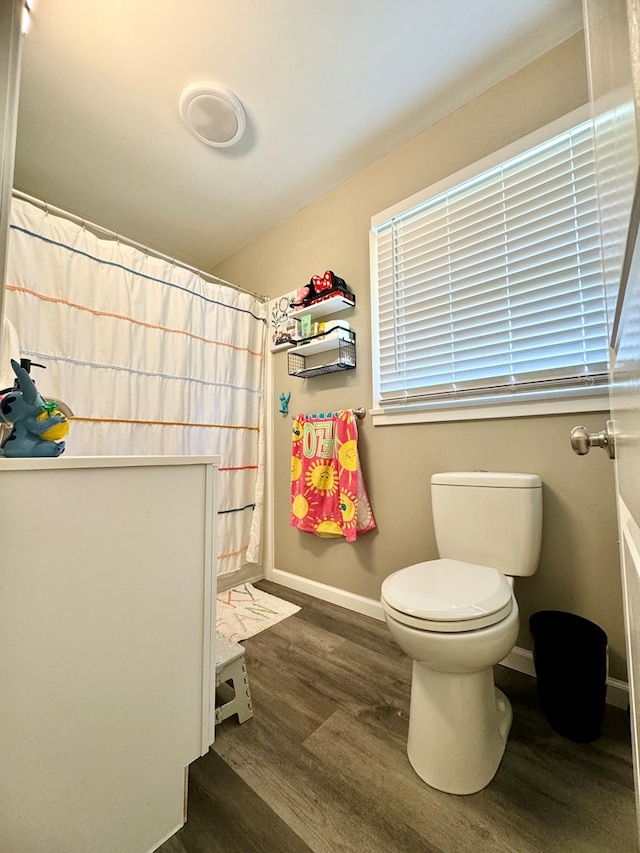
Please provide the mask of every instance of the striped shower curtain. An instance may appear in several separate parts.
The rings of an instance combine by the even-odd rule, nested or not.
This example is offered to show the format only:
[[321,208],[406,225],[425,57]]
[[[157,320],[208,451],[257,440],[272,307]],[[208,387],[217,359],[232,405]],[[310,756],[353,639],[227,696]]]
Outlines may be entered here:
[[227,574],[250,562],[259,562],[263,493],[263,374],[265,334],[265,308],[257,299],[117,241],[96,236],[89,229],[17,198],[12,204],[5,312],[19,334],[21,356],[46,366],[47,370],[31,369],[41,395],[65,402],[74,412],[66,442],[66,455],[221,455],[219,515],[218,574]]

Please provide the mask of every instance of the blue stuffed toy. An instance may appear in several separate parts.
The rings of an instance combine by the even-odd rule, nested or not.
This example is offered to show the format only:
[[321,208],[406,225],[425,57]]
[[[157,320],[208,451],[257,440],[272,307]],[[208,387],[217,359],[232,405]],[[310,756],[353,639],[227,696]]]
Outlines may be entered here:
[[45,402],[37,390],[35,384],[26,369],[12,358],[11,365],[17,378],[16,386],[0,399],[0,421],[12,425],[12,429],[0,449],[0,456],[11,458],[32,457],[57,457],[65,451],[65,442],[52,440],[68,433],[68,423],[66,417],[56,409],[56,402]]

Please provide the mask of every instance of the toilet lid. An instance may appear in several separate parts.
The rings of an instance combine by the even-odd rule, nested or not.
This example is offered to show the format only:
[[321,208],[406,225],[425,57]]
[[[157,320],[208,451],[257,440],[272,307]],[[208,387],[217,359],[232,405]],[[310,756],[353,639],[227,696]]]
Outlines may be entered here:
[[[441,630],[448,630],[446,623],[467,623],[477,619],[485,625],[491,624],[507,615],[512,610],[512,589],[508,580],[498,569],[449,559],[439,559],[413,565],[398,571],[386,578],[382,585],[382,598],[396,613],[410,617],[411,623],[425,621],[442,624]],[[473,626],[467,624],[466,631]]]

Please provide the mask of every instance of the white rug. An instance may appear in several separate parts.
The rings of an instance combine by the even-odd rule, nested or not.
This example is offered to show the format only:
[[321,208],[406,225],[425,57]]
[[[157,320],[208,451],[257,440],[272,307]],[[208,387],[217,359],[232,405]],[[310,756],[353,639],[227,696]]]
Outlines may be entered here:
[[249,638],[299,611],[300,607],[257,589],[250,583],[246,583],[217,594],[217,608],[216,631],[234,642]]

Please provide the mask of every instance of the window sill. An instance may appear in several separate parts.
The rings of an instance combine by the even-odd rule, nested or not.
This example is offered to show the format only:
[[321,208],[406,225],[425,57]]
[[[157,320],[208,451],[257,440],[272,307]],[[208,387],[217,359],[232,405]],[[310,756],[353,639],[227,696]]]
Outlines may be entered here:
[[396,406],[391,409],[373,408],[370,412],[374,426],[386,426],[421,423],[450,422],[472,420],[496,420],[508,418],[541,416],[587,412],[611,411],[607,389],[601,389],[599,394],[565,396],[561,399],[543,399],[526,401],[522,400],[504,403],[471,401],[457,403],[451,400],[436,404],[432,404],[426,409],[419,404]]

